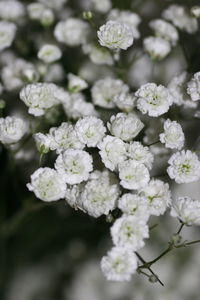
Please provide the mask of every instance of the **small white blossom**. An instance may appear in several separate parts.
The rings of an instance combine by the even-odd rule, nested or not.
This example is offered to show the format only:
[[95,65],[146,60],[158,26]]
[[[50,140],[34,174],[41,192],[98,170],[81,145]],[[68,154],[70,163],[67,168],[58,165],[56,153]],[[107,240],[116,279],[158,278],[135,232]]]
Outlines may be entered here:
[[82,192],[83,186],[82,182],[81,184],[74,185],[70,185],[68,186],[66,191],[65,198],[68,204],[72,207],[77,210],[78,209],[83,210],[82,205],[80,203],[80,197]]
[[10,47],[15,37],[16,31],[17,28],[15,24],[10,22],[5,21],[1,21],[0,24],[0,51],[4,50],[6,48]]
[[78,137],[81,142],[85,144],[89,147],[96,147],[98,143],[102,140],[105,134],[106,130],[103,123],[101,119],[91,116],[90,118],[89,116],[82,119],[79,119],[75,126],[75,129]]
[[137,100],[137,108],[144,114],[148,114],[148,115],[153,117],[157,117],[165,113],[169,110],[169,108],[172,103],[172,97],[169,92],[168,89],[161,85],[157,85],[154,83],[148,83],[143,85],[139,88],[135,94],[138,99]]
[[80,93],[75,93],[70,95],[66,94],[66,97],[64,101],[61,101],[65,112],[68,117],[75,120],[86,116],[98,116],[98,114],[93,104],[88,102],[86,102],[84,95]]
[[38,58],[45,62],[46,63],[51,63],[56,61],[60,59],[62,55],[62,53],[60,49],[57,46],[49,44],[45,44],[39,51],[38,54]]
[[40,153],[44,154],[49,152],[51,140],[49,136],[50,135],[46,135],[42,133],[35,133],[37,134],[33,134],[35,135],[33,136],[36,143],[37,148]]
[[90,10],[101,13],[106,13],[110,10],[112,5],[111,0],[100,0],[102,1],[96,0],[86,0],[82,3],[84,4],[84,8],[88,10]]
[[192,101],[196,101],[200,100],[200,72],[196,72],[198,73],[195,73],[193,77],[188,83],[187,93],[189,94],[192,100]]
[[31,183],[27,184],[28,190],[33,191],[37,198],[44,201],[49,202],[58,200],[64,198],[66,190],[66,184],[64,180],[63,181],[63,176],[59,174],[56,170],[49,168],[40,168],[34,172],[31,176]]
[[110,122],[111,123],[107,123],[107,126],[110,132],[115,136],[125,141],[130,141],[137,136],[142,129],[143,129],[144,125],[141,121],[135,114],[131,113],[127,114],[123,113],[119,113],[116,115],[111,117]]
[[110,20],[121,22],[126,24],[131,28],[133,35],[134,38],[137,39],[140,37],[140,33],[138,29],[138,25],[140,24],[141,20],[141,18],[137,14],[127,10],[112,9],[108,15],[107,19]]
[[127,156],[131,159],[143,164],[149,169],[151,170],[154,159],[153,155],[150,151],[148,147],[144,146],[139,142],[131,142],[127,147]]
[[107,78],[96,81],[91,90],[93,103],[98,106],[106,108],[115,108],[114,97],[117,95],[121,93],[127,93],[129,89],[130,88],[119,79],[115,79],[108,77]]
[[162,15],[165,19],[170,21],[177,27],[189,33],[193,33],[197,31],[198,27],[198,25],[197,21],[190,13],[187,9],[186,7],[180,5],[174,4],[173,4],[164,10]]
[[170,166],[167,169],[168,174],[170,178],[174,179],[177,183],[187,183],[196,181],[200,179],[200,162],[198,159],[197,155],[189,150],[185,151],[183,150],[179,152],[177,152],[171,156],[168,162]]
[[80,150],[68,149],[58,156],[55,163],[55,167],[59,173],[63,176],[63,178],[67,183],[72,184],[77,184],[82,182],[88,180],[89,174],[92,171],[93,167],[92,162],[92,158],[86,151]]
[[114,96],[113,101],[119,109],[127,113],[132,111],[135,106],[135,102],[136,98],[133,94],[122,92]]
[[68,0],[39,0],[39,3],[40,1],[43,5],[53,9],[58,10],[62,9],[62,8],[67,1]]
[[46,110],[50,108],[59,103],[57,96],[58,87],[55,84],[51,83],[36,83],[34,84],[30,84],[26,86],[21,90],[20,94],[20,98],[29,108],[29,113],[34,115],[35,116],[40,116],[44,114]]
[[149,232],[148,227],[144,221],[134,216],[123,216],[119,218],[115,221],[115,222],[111,228],[111,234],[112,240],[115,246],[123,247],[125,249],[129,250],[136,251],[144,246],[144,239],[149,237]]
[[27,11],[30,18],[30,19],[35,20],[40,20],[43,13],[45,9],[45,7],[42,3],[34,2],[27,5]]
[[113,247],[108,253],[107,255],[102,258],[101,263],[101,268],[103,273],[107,279],[107,280],[116,281],[130,281],[131,279],[131,275],[135,273],[137,268],[137,258],[134,252],[128,250],[123,247]]
[[119,187],[117,183],[112,178],[110,173],[107,170],[102,172],[97,171],[91,174],[90,178],[84,187],[80,197],[79,203],[81,204],[82,209],[90,215],[96,218],[102,215],[108,215],[110,211],[116,208],[116,204],[119,194]]
[[185,139],[183,131],[181,125],[176,122],[177,121],[172,121],[169,119],[167,119],[164,124],[164,133],[162,133],[159,135],[161,143],[166,144],[164,145],[168,148],[181,150],[179,149],[183,148]]
[[145,222],[148,220],[149,216],[149,214],[148,203],[146,199],[139,196],[140,195],[130,193],[126,193],[119,199],[118,204],[118,208],[120,208],[124,215],[132,215],[136,217],[140,220],[142,220]]
[[71,73],[70,73],[67,75],[68,79],[68,87],[69,91],[73,93],[77,93],[87,88],[88,86],[87,82],[79,77]]
[[88,33],[89,29],[89,25],[84,21],[80,19],[76,18],[69,18],[65,21],[62,21],[57,24],[55,28],[54,33],[55,36],[58,41],[64,43],[69,46],[78,46],[84,43],[85,43]]
[[25,10],[24,5],[20,2],[16,0],[1,0],[0,3],[0,18],[4,20],[13,21],[18,21],[22,18],[23,18],[25,14]]
[[50,144],[50,149],[52,150],[56,150],[57,153],[61,153],[63,151],[71,148],[74,149],[82,149],[84,148],[84,144],[80,141],[74,128],[73,125],[72,125],[68,123],[64,122],[58,127],[52,127],[49,132]]
[[194,6],[191,8],[191,12],[194,17],[198,19],[199,17],[200,19],[200,6]]
[[83,45],[83,51],[84,53],[89,55],[91,61],[95,64],[99,64],[113,65],[114,61],[112,56],[108,49],[104,48],[100,46],[98,46],[91,44],[87,44]]
[[133,44],[133,33],[130,27],[124,23],[119,22],[115,21],[108,21],[108,22],[100,27],[97,33],[98,38],[101,45],[111,49],[121,49],[125,50]]
[[176,28],[171,24],[170,23],[165,21],[165,20],[160,19],[156,19],[154,20],[153,20],[149,23],[150,27],[150,28],[154,30],[156,36],[166,39],[168,41],[174,46],[176,45],[179,38],[178,32]]
[[17,117],[11,117],[9,116],[5,118],[0,118],[0,142],[2,142],[4,144],[10,144],[17,143],[24,135],[27,131],[27,126],[26,122],[22,119]]
[[158,216],[164,214],[164,213],[171,202],[171,192],[170,192],[168,183],[164,183],[163,181],[155,179],[152,179],[145,188],[141,190],[139,194],[141,198],[142,198],[147,201],[148,205],[148,210],[151,215],[155,215]]
[[171,215],[171,216],[179,218],[181,221],[187,225],[200,225],[200,201],[198,200],[193,199],[189,197],[185,196],[186,197],[179,197],[173,200],[175,201],[172,202]]
[[1,73],[2,80],[6,90],[10,91],[18,89],[23,87],[24,83],[37,81],[39,77],[39,75],[34,65],[28,62],[23,59],[15,59],[14,61],[10,61],[7,65],[2,68],[2,75]]
[[149,181],[150,177],[149,172],[146,166],[143,164],[131,159],[130,159],[119,164],[119,173],[120,183],[125,189],[132,190],[137,190],[146,186]]
[[198,104],[193,101],[192,101],[187,93],[187,86],[188,76],[187,72],[183,72],[173,78],[172,79],[168,85],[169,92],[171,93],[173,99],[173,103],[177,104],[175,105],[183,106],[187,108],[195,108],[197,105]]
[[99,153],[101,157],[102,161],[106,167],[112,171],[116,170],[118,166],[119,163],[124,161],[126,158],[126,144],[120,139],[116,137],[113,137],[109,135],[108,135],[97,145],[100,150]]
[[153,60],[160,60],[164,58],[170,53],[171,49],[170,43],[166,40],[164,38],[158,37],[149,36],[143,40],[144,49],[150,56]]

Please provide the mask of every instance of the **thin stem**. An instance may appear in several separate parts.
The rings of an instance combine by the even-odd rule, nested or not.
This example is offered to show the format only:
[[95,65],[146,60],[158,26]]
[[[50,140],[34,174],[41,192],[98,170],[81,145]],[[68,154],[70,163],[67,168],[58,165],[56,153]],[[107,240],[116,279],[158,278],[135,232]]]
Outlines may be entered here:
[[39,159],[39,167],[43,166],[42,165],[43,154],[41,152]]
[[149,144],[145,146],[149,146],[148,147],[158,143],[161,141],[159,140],[156,141],[150,144]]
[[170,244],[168,248],[165,250],[157,257],[153,260],[147,263],[150,265],[154,264],[156,262],[162,257],[172,250],[173,248],[172,244]]
[[[140,261],[144,264],[144,265],[144,269],[145,268],[149,270],[152,275],[156,277],[157,281],[163,286],[165,285],[163,283],[159,278],[154,272],[148,264],[142,257],[138,252],[135,252]],[[143,267],[143,266],[141,266],[137,267],[140,269],[142,267]]]
[[186,224],[182,223],[181,224],[181,225],[176,234],[180,234],[181,230],[182,230],[184,225]]
[[192,245],[198,243],[200,243],[200,240],[194,240],[196,241],[192,241],[184,244],[183,246],[187,246]]

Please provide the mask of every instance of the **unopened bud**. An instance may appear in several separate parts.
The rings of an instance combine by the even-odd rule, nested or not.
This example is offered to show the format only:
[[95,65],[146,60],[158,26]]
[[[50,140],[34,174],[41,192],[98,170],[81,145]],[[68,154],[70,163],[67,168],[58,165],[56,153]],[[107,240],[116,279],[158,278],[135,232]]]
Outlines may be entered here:
[[158,280],[156,276],[155,275],[151,275],[150,277],[149,275],[149,282],[154,283],[156,283]]
[[83,19],[87,20],[91,20],[93,17],[93,15],[91,11],[84,11],[83,14]]

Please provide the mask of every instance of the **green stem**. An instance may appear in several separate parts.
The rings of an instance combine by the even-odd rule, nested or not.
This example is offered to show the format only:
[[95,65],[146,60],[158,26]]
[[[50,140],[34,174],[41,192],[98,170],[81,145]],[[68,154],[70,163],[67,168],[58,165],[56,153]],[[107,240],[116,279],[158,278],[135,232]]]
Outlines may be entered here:
[[150,144],[149,144],[145,146],[149,146],[147,147],[154,145],[161,142],[159,141],[161,140],[158,140]]

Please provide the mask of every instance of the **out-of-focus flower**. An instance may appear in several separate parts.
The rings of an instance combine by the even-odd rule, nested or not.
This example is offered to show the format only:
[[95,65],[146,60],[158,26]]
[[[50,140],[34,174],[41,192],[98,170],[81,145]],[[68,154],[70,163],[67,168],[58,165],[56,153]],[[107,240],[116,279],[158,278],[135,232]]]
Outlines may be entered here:
[[128,250],[123,247],[113,247],[108,253],[107,255],[102,258],[101,263],[101,267],[102,271],[107,279],[109,280],[116,281],[130,281],[131,279],[131,275],[134,274],[137,268],[137,258],[135,254],[131,251]]
[[178,32],[176,28],[171,24],[165,21],[166,20],[158,19],[154,19],[156,20],[152,20],[149,24],[152,30],[153,29],[154,31],[156,36],[166,39],[168,41],[174,46],[176,45],[179,38]]
[[10,144],[17,143],[24,135],[28,130],[26,122],[22,119],[17,117],[11,117],[9,116],[5,118],[0,118],[0,142],[4,144]]
[[39,51],[38,54],[38,58],[45,62],[46,63],[51,63],[56,61],[60,59],[62,55],[62,53],[60,49],[57,46],[49,44],[45,44]]
[[35,133],[37,134],[33,134],[35,135],[33,136],[36,143],[37,148],[40,153],[45,154],[49,152],[50,148],[51,139],[50,139],[49,135],[46,135],[42,133]]
[[68,18],[66,21],[62,21],[57,24],[55,28],[54,33],[55,36],[58,41],[64,43],[69,46],[78,46],[85,43],[88,33],[89,29],[89,25],[84,21],[80,19],[76,18]]
[[5,21],[1,21],[0,24],[0,51],[4,50],[6,48],[10,47],[15,37],[17,28],[15,24],[10,22]]
[[149,54],[153,61],[154,60],[160,60],[167,56],[171,50],[171,48],[170,43],[165,39],[160,37],[156,37],[150,36],[143,40],[144,50]]
[[170,21],[177,27],[189,33],[193,33],[197,31],[198,27],[198,25],[197,20],[193,17],[187,9],[187,8],[181,5],[175,4],[173,4],[171,5],[163,11],[162,15],[165,19]]
[[24,5],[20,2],[16,0],[1,0],[0,3],[0,18],[4,20],[17,22],[22,19],[25,15],[25,10]]
[[87,82],[81,78],[71,73],[70,73],[67,75],[68,79],[68,90],[72,93],[77,93],[87,88],[88,86]]

